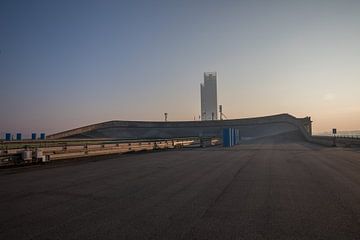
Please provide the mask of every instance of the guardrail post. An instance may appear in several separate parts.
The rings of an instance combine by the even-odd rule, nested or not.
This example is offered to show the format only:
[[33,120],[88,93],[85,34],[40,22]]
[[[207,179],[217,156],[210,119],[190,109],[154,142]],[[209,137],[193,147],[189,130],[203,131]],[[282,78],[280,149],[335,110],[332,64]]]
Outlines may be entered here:
[[333,145],[331,146],[336,147],[336,136],[334,136],[333,139]]

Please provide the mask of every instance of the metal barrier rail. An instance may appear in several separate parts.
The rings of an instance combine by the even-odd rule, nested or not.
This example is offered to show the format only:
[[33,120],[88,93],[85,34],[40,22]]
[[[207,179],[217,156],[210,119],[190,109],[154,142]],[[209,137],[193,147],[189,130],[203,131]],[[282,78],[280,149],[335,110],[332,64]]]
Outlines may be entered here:
[[347,137],[341,136],[324,136],[314,135],[316,136],[312,136],[312,142],[318,143],[323,145],[334,146],[354,147],[359,147],[360,145],[360,137],[351,137],[345,136]]
[[[340,135],[338,134],[334,137],[337,138],[343,138],[356,139],[360,139],[360,135]],[[332,137],[332,138],[335,136],[331,135],[313,135],[313,137]]]
[[358,135],[338,135],[334,137],[339,138],[343,138],[356,139],[360,139],[360,136]]
[[117,143],[130,143],[134,142],[163,141],[175,140],[179,141],[190,140],[195,140],[199,137],[188,137],[186,138],[170,138],[166,139],[162,138],[144,139],[87,139],[80,139],[58,140],[30,140],[12,141],[8,141],[0,140],[0,150],[23,148],[28,147],[32,148],[43,147],[50,147],[68,145],[96,144]]
[[3,146],[0,150],[0,166],[19,165],[29,163],[46,162],[54,160],[92,156],[131,152],[155,150],[160,149],[166,149],[187,147],[191,146],[196,147],[202,147],[215,145],[219,143],[219,139],[215,138],[182,138],[180,139],[168,139],[146,140],[139,140],[123,141],[125,140],[101,141],[97,140],[93,141],[71,141],[67,142],[61,141],[61,143],[52,141],[46,145],[42,144],[26,145],[21,148],[7,148]]

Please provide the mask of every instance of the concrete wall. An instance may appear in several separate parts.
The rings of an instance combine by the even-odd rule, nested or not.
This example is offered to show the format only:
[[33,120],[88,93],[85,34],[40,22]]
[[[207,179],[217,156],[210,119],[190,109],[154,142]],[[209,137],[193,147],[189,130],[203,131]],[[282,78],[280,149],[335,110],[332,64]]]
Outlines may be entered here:
[[296,118],[288,114],[280,114],[272,116],[253,118],[227,120],[207,121],[191,121],[157,122],[123,121],[112,121],[95,124],[55,134],[48,136],[48,139],[75,138],[107,138],[128,139],[151,138],[191,137],[204,136],[221,136],[223,128],[227,128],[231,127],[240,129],[240,134],[242,138],[254,138],[274,135],[286,132],[297,130],[308,140],[310,136],[311,122],[310,118]]

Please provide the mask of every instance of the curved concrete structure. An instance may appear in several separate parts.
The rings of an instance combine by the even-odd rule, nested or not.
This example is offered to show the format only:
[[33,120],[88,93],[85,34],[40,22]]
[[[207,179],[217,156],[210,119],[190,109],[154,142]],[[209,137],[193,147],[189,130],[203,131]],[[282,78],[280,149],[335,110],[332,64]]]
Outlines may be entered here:
[[296,118],[288,114],[280,114],[271,116],[252,118],[226,120],[206,121],[185,121],[161,122],[139,121],[111,121],[95,124],[58,133],[48,136],[48,139],[84,138],[134,139],[145,138],[168,138],[187,137],[210,136],[221,136],[223,128],[231,127],[240,129],[240,134],[243,139],[261,137],[274,135],[287,132],[299,131],[307,141],[311,135],[311,122],[310,117],[302,118]]

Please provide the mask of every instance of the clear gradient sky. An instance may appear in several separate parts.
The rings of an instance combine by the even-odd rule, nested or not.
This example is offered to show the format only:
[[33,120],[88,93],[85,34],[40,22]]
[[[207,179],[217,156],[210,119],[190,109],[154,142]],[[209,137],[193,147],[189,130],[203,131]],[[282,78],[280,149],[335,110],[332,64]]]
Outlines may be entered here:
[[17,131],[29,132],[36,131],[54,132],[108,120],[162,120],[164,111],[169,113],[169,120],[191,120],[200,113],[200,101],[199,84],[203,79],[203,71],[218,71],[218,103],[223,105],[224,112],[230,118],[238,118],[287,113],[300,117],[312,116],[315,132],[327,131],[333,127],[343,130],[360,129],[360,1],[302,0],[267,1],[223,1],[169,0],[159,1],[57,0],[31,1],[1,0],[0,8],[0,132]]

